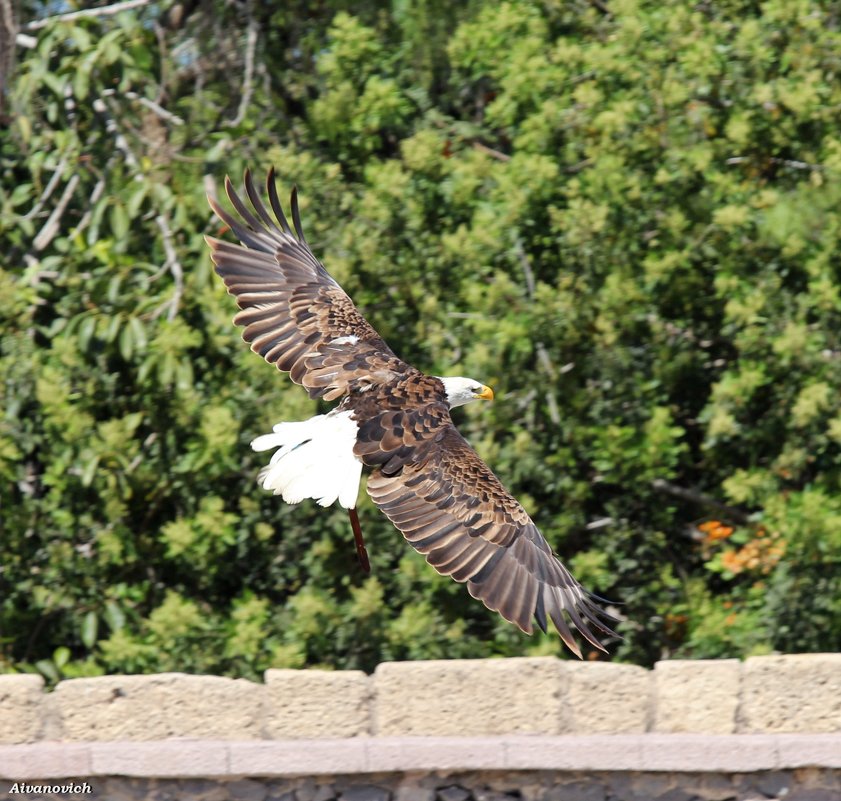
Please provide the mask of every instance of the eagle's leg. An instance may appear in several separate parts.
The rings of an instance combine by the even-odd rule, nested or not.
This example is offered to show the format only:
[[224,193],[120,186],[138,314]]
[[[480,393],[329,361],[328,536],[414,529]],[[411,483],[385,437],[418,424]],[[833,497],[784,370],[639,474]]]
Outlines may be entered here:
[[362,570],[366,573],[370,573],[370,564],[362,533],[358,517],[356,508],[348,508],[348,512],[355,541],[357,556]]

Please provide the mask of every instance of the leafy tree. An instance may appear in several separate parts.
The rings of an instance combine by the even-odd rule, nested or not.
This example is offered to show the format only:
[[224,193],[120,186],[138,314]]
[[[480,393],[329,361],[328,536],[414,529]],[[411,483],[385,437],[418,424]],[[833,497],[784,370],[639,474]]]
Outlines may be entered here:
[[343,511],[281,505],[253,481],[262,460],[246,443],[281,419],[302,419],[320,408],[245,348],[229,322],[234,306],[213,274],[202,235],[223,235],[207,209],[204,192],[220,193],[222,176],[276,164],[282,184],[300,187],[303,219],[313,248],[399,354],[431,373],[474,375],[497,387],[498,402],[460,414],[459,424],[588,588],[622,602],[622,641],[611,644],[612,658],[646,664],[664,656],[735,656],[768,651],[835,650],[841,640],[841,476],[839,236],[841,76],[839,18],[830,4],[785,0],[696,5],[640,0],[589,2],[229,3],[206,0],[71,16],[74,6],[22,2],[16,64],[4,98],[10,125],[0,132],[0,395],[0,670],[39,670],[49,677],[177,669],[254,676],[269,666],[372,667],[383,659],[562,653],[554,636],[526,638],[428,567],[363,497],[361,513],[374,567],[370,579],[358,573]]

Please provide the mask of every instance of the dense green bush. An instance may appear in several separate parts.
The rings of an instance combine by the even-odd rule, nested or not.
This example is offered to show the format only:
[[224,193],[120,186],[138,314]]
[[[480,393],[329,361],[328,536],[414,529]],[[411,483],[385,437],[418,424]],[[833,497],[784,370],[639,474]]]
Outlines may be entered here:
[[397,352],[429,373],[474,375],[497,388],[498,402],[458,415],[462,428],[588,588],[624,603],[614,658],[646,665],[663,656],[718,657],[770,651],[834,650],[841,644],[841,342],[841,214],[841,35],[834,5],[798,0],[704,4],[649,0],[374,3],[212,3],[156,4],[109,16],[77,18],[27,30],[26,20],[47,14],[39,3],[23,3],[23,39],[5,105],[13,123],[0,133],[0,394],[0,670],[39,670],[49,677],[182,669],[252,676],[271,666],[371,667],[385,659],[562,653],[557,637],[525,637],[430,569],[366,500],[360,509],[374,569],[369,579],[357,569],[343,511],[283,506],[254,483],[262,458],[247,443],[279,420],[302,419],[318,409],[301,390],[249,352],[230,323],[234,305],[212,272],[202,235],[221,233],[203,197],[229,174],[277,165],[284,192],[297,182],[308,241]]

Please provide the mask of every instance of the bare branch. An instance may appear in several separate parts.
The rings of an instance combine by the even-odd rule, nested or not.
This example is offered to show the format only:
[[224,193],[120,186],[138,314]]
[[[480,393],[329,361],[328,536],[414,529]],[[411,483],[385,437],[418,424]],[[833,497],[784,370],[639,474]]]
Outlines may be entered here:
[[48,219],[33,241],[33,251],[38,252],[44,250],[55,237],[59,231],[61,219],[71,199],[79,180],[78,174],[74,174],[68,182],[57,205],[53,210]]
[[28,31],[38,30],[57,22],[67,22],[82,18],[108,16],[116,14],[122,11],[144,6],[150,4],[153,0],[124,0],[108,6],[81,10],[53,16],[30,22],[22,26],[23,30]]
[[35,218],[40,212],[46,202],[52,194],[59,182],[67,165],[67,158],[65,153],[61,158],[59,163],[38,200],[29,211],[20,219],[27,221]]
[[[770,163],[785,166],[794,169],[816,171],[822,171],[826,169],[824,165],[795,160],[776,157],[767,158]],[[751,161],[750,157],[742,156],[737,156],[725,159],[725,164],[730,165],[735,165]]]
[[215,198],[218,196],[215,177],[210,173],[205,173],[202,177],[204,194]]
[[588,158],[576,163],[565,168],[565,172],[569,174],[574,174],[581,171],[589,166],[593,163],[593,159]]
[[789,167],[795,169],[815,171],[822,171],[825,169],[824,165],[818,164],[814,164],[796,160],[778,158],[773,157],[769,160],[773,163]]
[[734,522],[742,524],[749,522],[749,515],[742,510],[728,505],[700,491],[676,485],[663,479],[656,479],[651,482],[651,487],[656,491],[703,506],[712,508],[724,514]]
[[511,156],[485,145],[477,141],[472,142],[473,148],[500,161],[507,162],[511,160]]
[[[177,315],[183,290],[183,269],[178,259],[168,218],[165,214],[160,214],[154,219],[161,233],[166,259],[162,269],[172,273],[175,284],[175,290],[172,298],[164,304],[151,315],[153,320],[167,309],[167,319],[172,320]],[[119,129],[115,120],[110,113],[104,100],[99,96],[93,103],[94,110],[105,118],[106,130],[114,136],[116,148],[124,155],[126,163],[134,172],[135,180],[143,180],[144,173],[125,136]]]
[[[527,295],[530,301],[535,295],[536,285],[532,268],[519,236],[517,236],[514,245],[515,252],[520,262],[524,274]],[[554,379],[558,373],[543,342],[538,340],[535,345],[538,361],[544,371],[550,378]],[[549,412],[550,420],[556,425],[560,425],[561,419],[559,410],[554,392],[550,390],[546,394],[545,398]]]
[[75,229],[74,234],[81,234],[89,224],[92,218],[94,207],[101,197],[106,187],[106,181],[105,177],[113,164],[114,158],[112,157],[107,163],[100,178],[98,180],[89,198],[84,215]]
[[123,154],[128,165],[139,173],[134,177],[138,180],[141,180],[140,168],[138,160],[131,149],[126,138],[118,128],[105,103],[102,99],[98,97],[92,103],[94,110],[105,118],[106,131],[114,136],[116,146]]
[[227,122],[227,126],[237,126],[244,120],[250,104],[253,91],[253,82],[255,54],[258,36],[258,27],[249,3],[249,18],[247,31],[243,83],[240,102],[236,116]]
[[7,123],[5,112],[6,87],[14,68],[15,52],[15,45],[18,41],[18,28],[14,5],[11,0],[0,0],[0,121]]
[[[162,119],[177,126],[186,124],[183,119],[162,107],[158,103],[140,95],[133,91],[125,91],[120,94],[129,99],[136,101],[153,112]],[[107,89],[102,92],[102,96],[113,96],[117,94],[117,91],[113,89]]]
[[166,88],[169,83],[169,60],[167,56],[167,44],[166,33],[162,25],[156,19],[153,24],[158,44],[159,64],[159,75],[158,90],[155,101],[160,105],[166,93]]
[[536,287],[532,268],[529,260],[522,245],[522,241],[517,237],[515,244],[515,250],[521,265],[525,278],[527,294],[530,300],[533,299]]
[[156,217],[155,221],[162,235],[162,241],[166,255],[165,267],[172,273],[175,283],[175,290],[172,298],[153,314],[153,318],[162,313],[164,309],[168,309],[166,318],[171,322],[177,315],[183,291],[183,269],[178,259],[167,217],[162,214]]
[[554,378],[556,374],[556,371],[553,363],[550,358],[546,349],[542,342],[538,342],[536,346],[538,358],[538,360],[546,373],[551,377]]

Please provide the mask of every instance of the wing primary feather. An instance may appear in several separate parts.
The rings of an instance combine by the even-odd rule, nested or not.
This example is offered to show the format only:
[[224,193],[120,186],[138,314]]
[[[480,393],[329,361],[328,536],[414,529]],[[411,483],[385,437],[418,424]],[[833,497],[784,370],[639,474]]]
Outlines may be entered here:
[[291,196],[291,206],[293,221],[298,238],[301,244],[306,244],[306,240],[302,228],[297,197],[297,186],[293,186]]
[[258,233],[263,227],[260,222],[242,201],[236,192],[229,177],[226,175],[225,184],[226,194],[234,207],[251,229]]
[[[608,599],[598,595],[592,592],[587,592],[588,597],[598,602],[616,606],[624,605],[624,602],[621,602]],[[609,615],[613,620],[618,620],[620,619]]]
[[247,247],[257,250],[265,250],[265,245],[250,229],[243,225],[221,207],[214,198],[208,196],[208,201],[211,207],[216,214]]
[[[607,636],[620,637],[617,633],[608,627],[595,613],[588,604],[582,604],[579,608],[580,613],[596,628],[601,632]],[[602,610],[598,610],[603,614],[608,615]]]
[[553,588],[553,599],[555,602],[549,608],[549,615],[562,640],[580,660],[582,657],[582,653],[572,634],[563,616],[562,603],[559,593],[558,588]]
[[244,175],[244,183],[246,193],[256,212],[268,227],[274,228],[275,224],[268,212],[254,185],[253,178],[250,169],[246,168]]
[[575,625],[581,635],[592,645],[603,652],[607,653],[606,649],[601,644],[578,613],[574,600],[573,602],[566,606],[566,611],[572,621]]
[[545,584],[541,583],[538,590],[534,614],[535,619],[538,625],[544,634],[547,633],[547,624],[546,613],[543,596]]
[[292,237],[293,232],[282,209],[277,192],[274,167],[271,167],[267,177],[267,191],[272,209],[283,231]]

